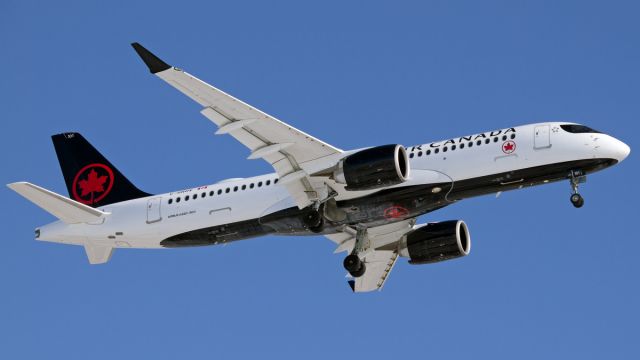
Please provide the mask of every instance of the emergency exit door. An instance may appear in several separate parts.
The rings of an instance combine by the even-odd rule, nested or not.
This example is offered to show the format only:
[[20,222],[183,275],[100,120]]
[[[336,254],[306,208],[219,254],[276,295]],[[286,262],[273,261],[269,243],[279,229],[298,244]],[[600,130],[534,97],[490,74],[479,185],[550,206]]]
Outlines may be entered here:
[[540,126],[536,126],[534,132],[535,130],[534,139],[534,149],[542,149],[551,147],[550,136],[550,125],[544,125]]
[[157,198],[153,198],[148,200],[147,207],[147,221],[145,221],[149,224],[161,221],[162,217],[161,216],[161,199],[162,198],[158,197]]

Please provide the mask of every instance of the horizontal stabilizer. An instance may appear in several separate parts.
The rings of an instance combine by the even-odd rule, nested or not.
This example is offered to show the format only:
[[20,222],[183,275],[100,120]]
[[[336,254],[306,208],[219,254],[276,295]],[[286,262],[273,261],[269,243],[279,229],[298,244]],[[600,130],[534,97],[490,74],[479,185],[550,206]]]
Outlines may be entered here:
[[26,182],[18,182],[6,185],[19,194],[48,212],[64,222],[70,224],[94,222],[110,214],[93,208],[33,184]]

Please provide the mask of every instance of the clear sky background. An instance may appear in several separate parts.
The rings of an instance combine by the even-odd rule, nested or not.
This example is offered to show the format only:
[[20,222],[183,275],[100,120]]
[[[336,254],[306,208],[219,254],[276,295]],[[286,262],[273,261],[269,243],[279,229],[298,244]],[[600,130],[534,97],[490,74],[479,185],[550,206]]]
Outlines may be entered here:
[[0,358],[124,359],[229,358],[267,357],[325,359],[359,355],[358,359],[541,358],[636,358],[640,316],[638,208],[638,137],[640,113],[640,9],[635,1],[576,1],[266,2],[113,1],[41,2],[6,0],[0,2],[0,116],[2,169],[0,183],[27,180],[66,195],[66,190],[49,135],[65,131],[80,131],[142,190],[157,193],[208,184],[230,177],[246,177],[272,171],[265,162],[245,160],[249,152],[230,137],[213,136],[216,127],[200,114],[198,105],[150,74],[129,44],[137,40],[168,62],[321,139],[343,149],[394,143],[410,145],[533,122],[563,120],[587,124],[622,139],[633,148],[630,157],[620,165],[593,175],[581,189],[587,204],[575,210],[569,202],[570,188],[567,182],[467,200],[418,219],[422,222],[463,218],[469,225],[474,243],[470,257],[434,265],[412,266],[400,259],[382,293],[353,295],[344,280],[343,254],[333,256],[334,244],[321,237],[264,237],[223,246],[172,250],[117,250],[108,265],[90,266],[82,248],[33,241],[33,229],[54,218],[6,188],[0,190],[1,245],[0,256]]

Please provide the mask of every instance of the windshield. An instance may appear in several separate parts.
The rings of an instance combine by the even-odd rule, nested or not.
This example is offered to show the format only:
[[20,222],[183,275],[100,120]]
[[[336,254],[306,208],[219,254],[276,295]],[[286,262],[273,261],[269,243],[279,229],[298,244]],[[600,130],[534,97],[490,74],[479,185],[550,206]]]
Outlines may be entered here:
[[600,132],[596,130],[583,125],[571,124],[567,124],[563,125],[560,125],[561,128],[566,131],[570,133],[600,133]]

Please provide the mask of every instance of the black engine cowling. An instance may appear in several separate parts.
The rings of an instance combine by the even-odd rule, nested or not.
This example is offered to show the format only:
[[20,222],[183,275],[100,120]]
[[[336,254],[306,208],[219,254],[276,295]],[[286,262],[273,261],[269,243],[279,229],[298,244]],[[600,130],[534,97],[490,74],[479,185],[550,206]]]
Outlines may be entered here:
[[348,185],[344,188],[349,191],[370,190],[390,186],[402,183],[408,178],[410,170],[409,161],[406,150],[403,146],[394,144],[375,147],[363,150],[348,156],[340,161],[333,177],[336,182]]
[[428,264],[458,258],[469,254],[471,245],[471,238],[466,224],[460,220],[453,220],[436,223],[431,223],[421,227],[417,228],[406,234],[401,243],[399,253],[401,256],[408,257],[411,264]]

